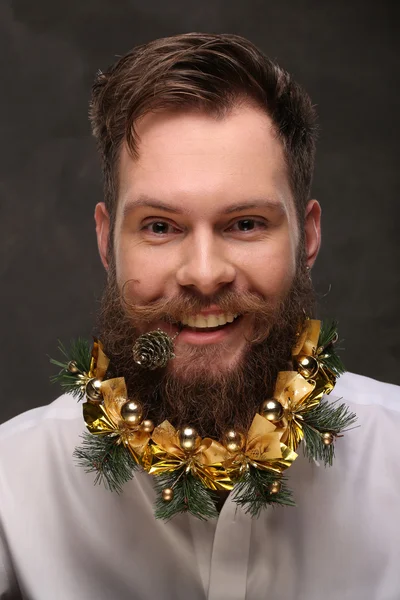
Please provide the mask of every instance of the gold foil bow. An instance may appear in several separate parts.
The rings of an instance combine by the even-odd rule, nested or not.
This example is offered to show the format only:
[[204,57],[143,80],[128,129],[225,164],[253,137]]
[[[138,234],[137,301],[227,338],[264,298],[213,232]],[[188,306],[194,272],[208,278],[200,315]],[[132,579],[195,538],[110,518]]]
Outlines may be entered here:
[[96,379],[102,381],[106,374],[110,361],[104,352],[102,343],[94,337],[94,342],[92,348],[90,366],[88,372],[78,372],[78,385],[81,390],[82,394],[85,394],[88,383]]
[[277,430],[276,426],[260,415],[256,414],[249,429],[244,449],[238,452],[225,463],[228,474],[232,479],[239,479],[247,469],[251,466],[264,470],[271,470],[280,474],[284,470],[290,466],[297,457],[296,453],[285,445],[281,440],[283,435],[283,431]]
[[315,388],[315,382],[310,382],[304,379],[304,377],[295,371],[281,371],[278,375],[274,393],[274,398],[279,401],[286,411],[282,420],[284,424],[282,440],[290,449],[295,450],[304,436],[302,423],[303,419],[303,414],[319,404],[320,400],[319,395],[315,396],[314,392]]
[[321,322],[320,320],[307,319],[297,341],[292,353],[295,363],[301,356],[310,357],[315,360],[318,368],[318,372],[307,379],[311,382],[315,382],[314,390],[315,396],[321,399],[324,394],[329,394],[335,386],[336,380],[336,375],[325,365],[324,360],[327,357],[324,346],[318,346],[319,336],[320,338]]
[[136,461],[142,456],[150,440],[150,434],[141,429],[141,425],[135,426],[130,425],[123,420],[121,416],[121,408],[128,401],[127,396],[127,391],[124,378],[114,378],[103,382],[101,388],[103,396],[103,403],[95,403],[88,401],[83,404],[83,414],[86,425],[90,433],[97,435],[110,434],[118,437],[117,443],[123,443],[129,450]]
[[228,452],[220,443],[210,438],[203,438],[196,449],[190,452],[184,451],[179,445],[179,433],[167,420],[154,429],[152,436],[153,443],[147,449],[143,457],[143,466],[150,474],[159,475],[166,472],[170,472],[184,467],[186,473],[191,473],[201,481],[208,488],[214,490],[229,490],[233,489],[233,483],[228,476],[222,463],[227,459]]

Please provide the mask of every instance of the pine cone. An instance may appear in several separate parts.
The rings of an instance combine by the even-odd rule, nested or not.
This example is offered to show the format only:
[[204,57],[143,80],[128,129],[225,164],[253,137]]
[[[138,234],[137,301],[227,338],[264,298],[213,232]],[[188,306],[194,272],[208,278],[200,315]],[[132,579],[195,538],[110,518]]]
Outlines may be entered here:
[[135,362],[145,368],[152,370],[159,368],[165,367],[170,359],[175,357],[173,350],[173,341],[167,334],[159,329],[142,335],[136,340],[136,341],[133,347],[133,357]]

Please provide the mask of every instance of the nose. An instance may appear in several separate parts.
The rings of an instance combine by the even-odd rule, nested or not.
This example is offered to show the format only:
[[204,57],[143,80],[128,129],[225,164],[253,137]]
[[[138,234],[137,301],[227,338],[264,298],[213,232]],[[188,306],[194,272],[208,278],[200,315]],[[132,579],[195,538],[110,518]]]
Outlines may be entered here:
[[200,232],[195,236],[186,240],[187,244],[183,251],[183,255],[181,263],[176,275],[177,283],[181,286],[190,286],[204,295],[211,295],[218,291],[223,285],[234,282],[236,272],[235,268],[227,253],[227,249],[223,247],[223,240],[215,239],[215,236],[210,232]]

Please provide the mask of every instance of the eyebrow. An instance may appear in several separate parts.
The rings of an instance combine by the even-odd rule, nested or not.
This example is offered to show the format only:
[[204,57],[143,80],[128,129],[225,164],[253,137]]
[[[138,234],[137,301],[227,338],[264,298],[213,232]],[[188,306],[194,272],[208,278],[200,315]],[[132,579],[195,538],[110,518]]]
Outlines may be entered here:
[[[145,207],[176,214],[189,214],[190,210],[183,210],[157,199],[145,195],[141,195],[135,200],[129,200],[125,205],[123,211],[123,219],[132,211],[137,208]],[[287,213],[282,202],[270,199],[259,199],[247,202],[237,203],[226,207],[221,210],[221,214],[229,214],[246,210],[259,208],[268,209],[280,212],[282,214]]]

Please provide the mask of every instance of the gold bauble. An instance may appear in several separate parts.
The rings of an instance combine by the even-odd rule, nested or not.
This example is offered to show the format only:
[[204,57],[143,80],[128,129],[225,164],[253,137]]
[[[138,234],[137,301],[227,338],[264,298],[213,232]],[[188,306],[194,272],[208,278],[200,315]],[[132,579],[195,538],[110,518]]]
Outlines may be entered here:
[[143,412],[142,407],[140,403],[134,400],[130,400],[121,406],[121,416],[124,421],[129,425],[138,426],[142,421],[143,416]]
[[322,434],[322,440],[324,444],[328,446],[332,444],[334,440],[334,437],[332,433],[326,432]]
[[190,452],[196,450],[199,446],[201,440],[196,430],[193,427],[187,426],[183,427],[179,434],[179,441],[181,448],[185,451]]
[[260,415],[267,419],[269,421],[273,423],[277,423],[282,419],[284,412],[283,407],[278,400],[273,398],[265,400],[261,405],[260,408]]
[[274,481],[270,486],[270,493],[272,494],[276,494],[280,492],[281,488],[281,483],[278,481]]
[[154,422],[149,419],[147,419],[142,422],[142,428],[144,432],[151,433],[154,429]]
[[225,432],[223,436],[223,444],[227,450],[231,453],[236,453],[243,449],[245,441],[245,438],[243,434],[232,429]]
[[68,363],[67,370],[71,373],[75,374],[80,372],[79,367],[78,369],[77,362],[73,360]]
[[102,396],[101,393],[101,381],[97,379],[93,378],[87,382],[85,390],[86,395],[89,400],[96,401],[100,401]]
[[166,488],[162,490],[162,498],[165,502],[169,502],[173,499],[174,495],[174,492],[172,488]]
[[311,379],[317,374],[318,370],[318,363],[316,359],[312,356],[304,355],[298,355],[296,359],[297,367],[298,372],[306,379]]

